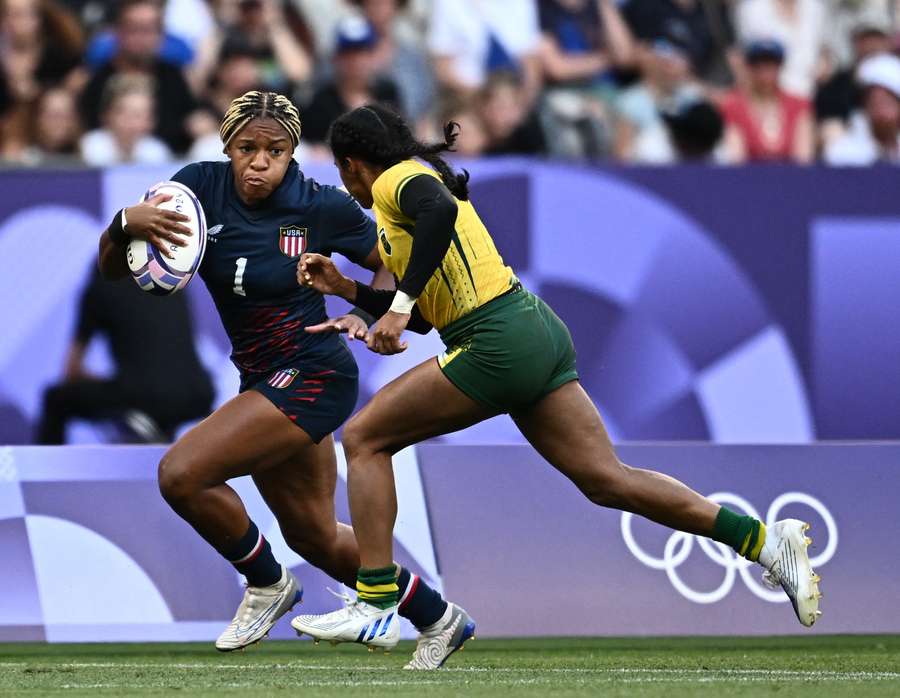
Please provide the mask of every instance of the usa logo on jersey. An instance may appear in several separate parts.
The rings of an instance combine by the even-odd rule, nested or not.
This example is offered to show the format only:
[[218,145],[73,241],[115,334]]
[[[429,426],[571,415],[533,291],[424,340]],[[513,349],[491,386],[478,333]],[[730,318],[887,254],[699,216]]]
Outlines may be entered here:
[[267,381],[268,385],[279,389],[288,387],[299,373],[299,369],[290,368],[275,372]]
[[298,226],[289,225],[280,227],[279,247],[282,253],[290,257],[295,257],[300,255],[306,250],[306,242],[307,228],[298,227]]

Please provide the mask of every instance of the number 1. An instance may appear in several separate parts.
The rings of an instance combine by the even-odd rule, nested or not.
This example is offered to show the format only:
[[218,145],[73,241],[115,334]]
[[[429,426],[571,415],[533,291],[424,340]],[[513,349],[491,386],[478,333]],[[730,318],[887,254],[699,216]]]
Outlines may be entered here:
[[244,257],[236,259],[236,267],[233,290],[236,295],[246,296],[246,293],[243,287],[243,278],[248,259]]

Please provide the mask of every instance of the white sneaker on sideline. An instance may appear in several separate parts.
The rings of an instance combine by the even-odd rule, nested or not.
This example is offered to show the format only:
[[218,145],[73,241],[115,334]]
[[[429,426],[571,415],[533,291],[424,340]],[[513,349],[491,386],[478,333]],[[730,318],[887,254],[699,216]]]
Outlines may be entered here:
[[282,565],[282,577],[276,584],[265,587],[247,586],[241,603],[232,621],[215,643],[217,649],[221,651],[231,651],[251,645],[263,639],[278,620],[296,604],[302,600],[302,588],[290,572]]
[[806,627],[812,626],[820,615],[819,601],[822,596],[818,587],[820,578],[812,569],[807,550],[811,540],[804,534],[809,528],[809,524],[795,519],[784,519],[767,528],[767,536],[759,557],[759,563],[768,570],[763,574],[763,582],[771,588],[776,589],[780,586],[789,597],[799,621]]
[[367,645],[371,650],[377,647],[389,650],[396,646],[400,638],[400,625],[397,605],[382,609],[359,600],[331,591],[336,596],[344,600],[346,604],[344,608],[327,614],[297,616],[290,623],[299,635],[306,634],[317,640],[327,640],[334,644],[345,642],[355,642]]
[[462,650],[465,642],[475,637],[475,622],[464,609],[448,601],[448,607],[441,619],[429,626],[420,630],[416,648],[411,661],[403,667],[407,670],[434,670],[440,668],[451,654],[458,650]]

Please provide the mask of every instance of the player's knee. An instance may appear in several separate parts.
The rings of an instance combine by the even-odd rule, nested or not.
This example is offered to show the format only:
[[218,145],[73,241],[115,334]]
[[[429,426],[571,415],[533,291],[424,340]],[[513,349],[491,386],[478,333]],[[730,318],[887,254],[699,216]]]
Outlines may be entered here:
[[158,483],[161,495],[168,503],[174,507],[187,502],[201,490],[201,484],[193,474],[189,459],[182,456],[176,449],[172,447],[162,458],[158,467]]
[[364,419],[359,419],[357,415],[350,419],[350,421],[345,425],[342,437],[342,442],[348,462],[358,461],[359,457],[365,454],[377,449],[374,443],[371,432],[368,428]]

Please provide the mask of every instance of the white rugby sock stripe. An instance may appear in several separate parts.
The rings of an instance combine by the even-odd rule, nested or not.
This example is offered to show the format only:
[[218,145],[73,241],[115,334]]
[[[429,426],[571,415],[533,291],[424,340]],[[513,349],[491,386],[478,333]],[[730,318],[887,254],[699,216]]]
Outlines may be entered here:
[[240,564],[247,561],[251,559],[258,554],[263,544],[264,539],[261,533],[258,534],[258,539],[252,550],[246,555],[236,560],[229,560],[233,564]]

